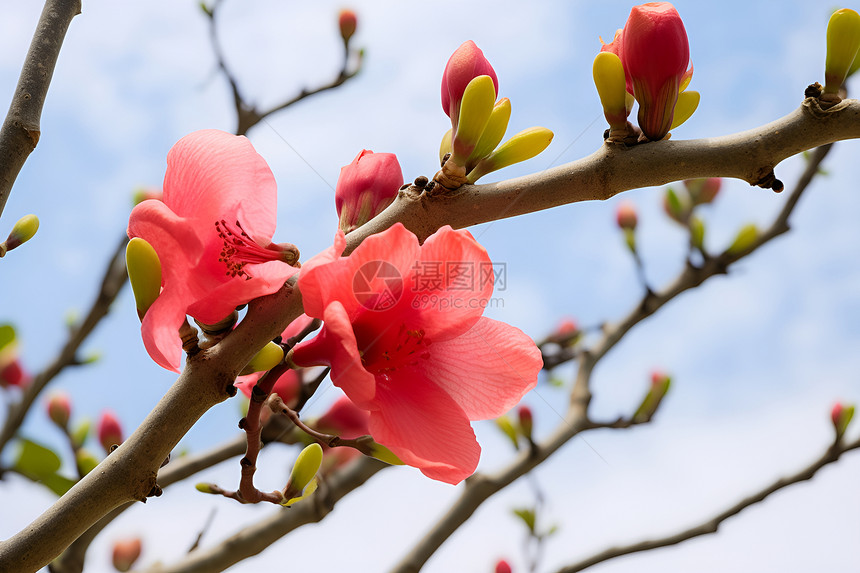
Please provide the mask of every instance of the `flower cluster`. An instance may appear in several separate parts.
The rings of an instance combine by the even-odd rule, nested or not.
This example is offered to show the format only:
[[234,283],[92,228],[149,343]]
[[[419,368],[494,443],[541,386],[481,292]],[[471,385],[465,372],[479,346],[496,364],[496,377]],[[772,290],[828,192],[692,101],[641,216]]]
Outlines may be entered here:
[[626,94],[634,96],[639,105],[638,121],[642,134],[649,140],[656,141],[664,138],[670,130],[680,125],[690,117],[698,105],[699,93],[685,90],[692,76],[687,35],[677,10],[669,2],[654,2],[634,7],[623,29],[617,31],[613,42],[603,45],[594,63],[594,77],[606,118],[610,125],[610,137],[622,139],[629,134],[627,118],[632,108],[632,102]]

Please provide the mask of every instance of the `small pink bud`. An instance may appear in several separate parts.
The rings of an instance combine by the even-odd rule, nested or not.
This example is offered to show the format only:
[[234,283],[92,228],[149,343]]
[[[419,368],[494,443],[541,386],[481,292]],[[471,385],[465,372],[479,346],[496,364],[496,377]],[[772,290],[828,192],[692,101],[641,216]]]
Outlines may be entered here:
[[345,43],[348,43],[350,39],[355,32],[357,27],[357,16],[352,10],[346,9],[342,9],[339,14],[338,22],[341,35]]
[[359,408],[348,398],[343,395],[330,407],[328,411],[319,418],[314,426],[319,431],[340,436],[349,439],[368,434],[369,412]]
[[123,433],[119,422],[114,413],[109,410],[103,411],[98,423],[98,428],[97,432],[99,441],[106,453],[110,453],[113,446],[123,443]]
[[450,57],[444,70],[441,88],[441,98],[443,110],[451,119],[455,130],[458,123],[460,104],[465,90],[469,83],[478,76],[487,75],[492,78],[496,94],[498,94],[498,80],[495,72],[488,60],[484,57],[483,53],[472,40],[463,43]]
[[638,122],[642,132],[652,141],[664,138],[671,127],[679,91],[690,61],[687,34],[677,10],[668,2],[654,2],[632,8],[623,32],[621,60],[632,82],[634,94],[639,104]]
[[831,420],[833,424],[837,440],[841,439],[845,432],[853,417],[855,409],[855,405],[844,406],[842,403],[838,402],[833,406],[831,413]]
[[616,213],[617,223],[620,228],[623,229],[635,230],[638,220],[636,209],[634,204],[629,201],[622,201],[618,206]]
[[17,386],[22,388],[26,386],[29,379],[22,367],[18,359],[14,359],[14,360],[2,367],[0,367],[0,387]]
[[47,404],[47,409],[49,417],[56,425],[63,429],[67,428],[68,423],[71,415],[71,405],[69,397],[66,393],[58,392],[51,395]]
[[518,417],[521,434],[529,440],[532,440],[533,420],[533,415],[531,410],[527,405],[522,405],[518,410]]
[[336,187],[335,200],[340,222],[340,228],[346,233],[362,225],[377,215],[392,203],[404,181],[400,165],[393,153],[376,153],[363,149],[350,164],[342,168]]
[[512,573],[512,569],[509,563],[505,560],[499,560],[495,567],[495,573]]
[[712,177],[714,178],[703,178],[699,179],[685,180],[684,184],[688,191],[694,204],[708,204],[712,202],[718,194],[721,187],[722,178]]
[[141,554],[142,546],[141,538],[128,538],[130,539],[121,540],[114,543],[113,552],[113,565],[117,571],[126,572],[130,570],[135,562]]
[[555,331],[555,334],[561,337],[568,337],[578,332],[579,328],[575,320],[569,318],[565,318],[560,321]]
[[652,387],[656,387],[661,385],[670,377],[666,373],[661,371],[656,370],[652,372],[651,381]]

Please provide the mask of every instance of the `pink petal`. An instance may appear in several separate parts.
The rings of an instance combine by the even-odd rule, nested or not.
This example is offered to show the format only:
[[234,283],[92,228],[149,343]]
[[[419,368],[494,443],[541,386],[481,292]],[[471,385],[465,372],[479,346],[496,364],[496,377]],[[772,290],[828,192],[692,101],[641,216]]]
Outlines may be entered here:
[[498,417],[513,408],[527,392],[535,387],[538,374],[543,364],[540,352],[531,339],[520,330],[505,323],[482,317],[468,332],[456,338],[431,345],[432,359],[420,361],[416,367],[421,369],[424,375],[449,394],[465,413],[469,420],[480,420]]
[[274,176],[265,161],[255,150],[247,138],[216,130],[201,130],[188,135],[175,144],[168,154],[164,185],[164,202],[178,215],[192,219],[199,219],[203,224],[210,225],[241,207],[243,212],[242,224],[250,236],[271,238],[274,233],[276,224],[277,192]]
[[324,325],[318,335],[309,341],[301,343],[294,348],[292,358],[293,362],[300,366],[326,365],[331,367],[331,378],[333,383],[342,389],[347,396],[358,406],[365,409],[371,409],[375,406],[371,403],[376,393],[376,378],[364,369],[350,320],[341,302],[334,302],[325,309],[324,317]]
[[181,292],[174,291],[163,291],[145,314],[141,327],[141,332],[144,345],[151,358],[162,367],[178,373],[182,354],[182,346],[179,334],[179,329],[186,316],[185,308],[183,304]]
[[372,306],[374,293],[381,293],[388,285],[386,281],[389,277],[396,283],[399,275],[401,302],[409,302],[402,299],[402,294],[405,287],[403,279],[408,276],[418,257],[419,248],[417,237],[398,223],[381,233],[368,237],[348,258],[341,258],[328,262],[331,253],[326,253],[319,264],[315,264],[308,270],[303,269],[300,275],[299,286],[302,293],[305,311],[310,316],[321,318],[325,308],[333,301],[339,301],[352,319]]
[[[416,328],[420,327],[433,342],[450,339],[469,330],[482,315],[484,308],[492,296],[493,288],[493,267],[486,250],[476,242],[468,231],[455,231],[446,225],[428,238],[421,247],[420,258],[408,280],[413,302],[411,306],[418,319],[410,319],[410,326]],[[439,270],[443,273],[442,285],[437,279]]]
[[314,319],[306,314],[302,314],[288,325],[281,335],[283,341],[286,343],[289,339],[298,335],[303,331],[310,326]]
[[394,378],[388,383],[378,383],[375,401],[379,409],[371,412],[369,428],[376,441],[386,446],[405,463],[418,468],[428,477],[451,484],[456,484],[475,472],[480,456],[480,449],[473,430],[465,414],[449,395],[427,379],[419,376],[406,379]]

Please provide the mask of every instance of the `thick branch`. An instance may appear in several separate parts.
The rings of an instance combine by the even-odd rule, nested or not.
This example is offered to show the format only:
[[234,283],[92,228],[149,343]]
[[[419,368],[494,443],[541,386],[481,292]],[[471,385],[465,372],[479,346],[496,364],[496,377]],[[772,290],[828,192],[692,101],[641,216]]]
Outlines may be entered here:
[[738,134],[706,139],[650,142],[629,148],[608,143],[588,157],[535,174],[486,185],[468,185],[444,194],[423,191],[413,186],[401,192],[396,200],[383,213],[347,236],[347,253],[352,251],[366,236],[378,233],[399,221],[423,240],[443,225],[461,228],[586,200],[605,200],[625,190],[661,185],[678,180],[702,177],[727,177],[743,179],[753,185],[768,181],[774,166],[783,160],[805,150],[841,140],[860,137],[860,100],[848,100],[826,111],[821,111],[815,100],[807,99],[798,110],[770,124]]
[[3,427],[0,431],[0,452],[4,449],[7,443],[12,439],[24,420],[32,405],[49,382],[65,368],[80,363],[77,354],[82,344],[107,313],[126,281],[127,275],[125,264],[125,247],[129,238],[124,234],[112,256],[103,276],[99,292],[83,321],[71,329],[68,339],[57,357],[42,371],[36,375],[24,392],[20,401],[10,405]]
[[30,153],[36,148],[40,135],[40,117],[52,76],[66,32],[74,16],[81,12],[81,0],[48,0],[45,4],[24,63],[10,107],[0,132],[0,216],[3,211],[14,182]]
[[843,453],[860,447],[860,439],[848,445],[838,444],[828,449],[822,456],[807,467],[792,475],[780,479],[749,496],[708,520],[700,524],[672,535],[629,545],[611,548],[569,566],[560,569],[558,573],[576,573],[597,564],[617,557],[674,545],[699,536],[718,532],[719,525],[725,520],[738,514],[745,509],[762,501],[772,494],[786,487],[811,479],[822,468],[837,461]]

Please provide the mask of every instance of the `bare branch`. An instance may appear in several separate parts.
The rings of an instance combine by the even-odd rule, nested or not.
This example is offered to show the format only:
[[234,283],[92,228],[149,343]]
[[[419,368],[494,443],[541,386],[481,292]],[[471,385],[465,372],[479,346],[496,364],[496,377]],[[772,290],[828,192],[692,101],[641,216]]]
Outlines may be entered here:
[[52,76],[66,32],[73,17],[81,12],[81,0],[47,0],[44,7],[28,51],[10,107],[0,132],[0,216],[3,211],[13,185],[29,154],[35,149],[40,137],[40,117]]
[[610,548],[559,570],[558,573],[576,573],[597,564],[622,556],[669,546],[700,536],[717,532],[720,525],[725,520],[738,514],[745,509],[762,501],[772,494],[786,487],[812,479],[820,469],[838,460],[844,452],[860,448],[860,438],[854,442],[847,445],[840,443],[833,445],[817,460],[805,468],[792,475],[780,479],[738,502],[724,511],[702,523],[672,535],[629,545]]

